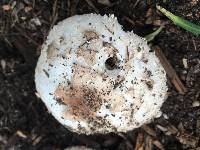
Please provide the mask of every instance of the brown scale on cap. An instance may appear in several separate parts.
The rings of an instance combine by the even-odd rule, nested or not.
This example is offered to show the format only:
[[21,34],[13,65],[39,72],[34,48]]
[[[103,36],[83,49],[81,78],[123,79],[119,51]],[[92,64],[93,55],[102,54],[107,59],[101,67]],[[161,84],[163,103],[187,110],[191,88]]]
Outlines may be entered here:
[[93,50],[86,50],[82,48],[78,48],[80,49],[77,49],[77,56],[79,57],[83,57],[87,64],[90,65],[94,65],[95,63],[95,57],[97,52]]
[[115,55],[120,52],[119,51],[119,50],[115,48],[112,44],[107,42],[103,42],[103,46],[107,48],[106,50],[109,55]]
[[58,99],[60,104],[60,102],[63,104],[67,105],[68,107],[67,111],[65,111],[63,117],[65,118],[79,120],[87,120],[87,118],[91,118],[95,117],[96,113],[96,112],[100,107],[101,105],[98,103],[99,99],[96,95],[96,93],[95,92],[85,88],[86,87],[78,88],[66,88],[61,86],[57,88],[54,94],[57,101]]
[[[76,120],[87,120],[87,118],[94,118],[96,114],[96,113],[100,108],[102,104],[102,100],[101,98],[96,91],[95,88],[91,88],[86,85],[86,83],[82,82],[82,78],[86,78],[83,76],[89,74],[89,68],[82,67],[76,64],[75,63],[73,67],[74,71],[74,74],[72,78],[71,83],[68,87],[63,86],[59,86],[55,92],[54,94],[56,99],[58,99],[64,104],[68,106],[69,108],[64,114],[63,118],[72,118]],[[88,78],[92,78],[90,75],[89,77],[85,77]]]
[[83,32],[85,39],[86,37],[87,41],[89,41],[93,39],[98,39],[99,37],[99,36],[95,31],[87,30],[85,32],[84,30],[84,34]]

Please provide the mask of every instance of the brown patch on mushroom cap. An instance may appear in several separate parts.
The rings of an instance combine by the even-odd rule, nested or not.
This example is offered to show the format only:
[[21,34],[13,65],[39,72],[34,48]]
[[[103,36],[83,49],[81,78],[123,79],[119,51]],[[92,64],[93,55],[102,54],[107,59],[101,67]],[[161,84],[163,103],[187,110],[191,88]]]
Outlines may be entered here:
[[63,117],[67,119],[71,118],[77,120],[87,120],[87,118],[92,117],[92,118],[96,115],[96,111],[100,108],[100,105],[96,102],[98,102],[98,97],[97,97],[95,92],[85,88],[86,87],[78,88],[66,88],[61,86],[57,88],[54,94],[55,94],[55,99],[68,107],[67,111],[64,112],[64,116]]
[[83,32],[85,39],[86,37],[87,41],[89,41],[93,39],[97,39],[100,37],[98,35],[95,31],[87,30],[85,32],[84,30],[84,34]]
[[103,46],[107,48],[106,49],[107,53],[111,56],[117,55],[118,52],[119,54],[119,50],[112,45],[112,44],[107,42],[103,42]]
[[97,52],[96,51],[87,49],[87,50],[80,48],[78,49],[77,50],[77,56],[79,57],[83,57],[85,61],[88,65],[94,65],[95,63],[95,57]]

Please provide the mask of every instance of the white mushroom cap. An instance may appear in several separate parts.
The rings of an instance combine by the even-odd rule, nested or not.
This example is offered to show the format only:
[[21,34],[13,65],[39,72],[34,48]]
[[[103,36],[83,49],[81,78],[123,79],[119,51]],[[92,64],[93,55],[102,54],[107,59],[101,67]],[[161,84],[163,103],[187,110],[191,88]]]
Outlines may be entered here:
[[89,134],[97,133],[120,132],[124,132],[131,130],[151,121],[154,118],[160,116],[160,108],[166,98],[167,87],[166,84],[166,74],[154,52],[151,52],[145,40],[131,32],[124,32],[121,26],[113,15],[109,16],[104,16],[93,14],[87,14],[83,15],[78,15],[68,18],[52,28],[48,36],[46,41],[43,45],[40,57],[38,61],[35,73],[35,81],[37,91],[50,112],[63,125],[75,132]]

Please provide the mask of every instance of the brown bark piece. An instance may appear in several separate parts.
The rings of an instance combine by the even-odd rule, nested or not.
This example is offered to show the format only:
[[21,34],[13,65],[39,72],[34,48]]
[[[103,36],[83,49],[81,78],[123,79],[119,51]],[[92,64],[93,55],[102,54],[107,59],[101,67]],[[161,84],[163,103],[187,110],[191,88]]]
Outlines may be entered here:
[[184,95],[187,91],[187,90],[181,81],[176,73],[176,72],[173,68],[171,64],[170,64],[160,48],[158,46],[154,46],[153,48],[155,51],[156,56],[158,57],[166,72],[169,78],[174,85],[175,87],[179,93]]

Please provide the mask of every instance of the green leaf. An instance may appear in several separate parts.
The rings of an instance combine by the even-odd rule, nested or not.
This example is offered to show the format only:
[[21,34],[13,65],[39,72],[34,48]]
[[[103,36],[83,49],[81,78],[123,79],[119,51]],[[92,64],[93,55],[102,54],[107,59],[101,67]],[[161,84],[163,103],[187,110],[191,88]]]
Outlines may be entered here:
[[164,26],[160,26],[157,30],[152,33],[145,36],[145,38],[147,41],[148,42],[152,41],[155,37],[156,36],[161,32]]
[[156,8],[160,11],[171,20],[177,25],[190,32],[191,32],[196,35],[200,35],[200,26],[192,23],[178,16],[176,16],[170,12],[160,6],[157,5]]

